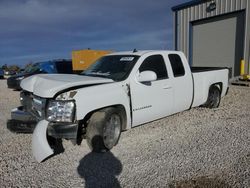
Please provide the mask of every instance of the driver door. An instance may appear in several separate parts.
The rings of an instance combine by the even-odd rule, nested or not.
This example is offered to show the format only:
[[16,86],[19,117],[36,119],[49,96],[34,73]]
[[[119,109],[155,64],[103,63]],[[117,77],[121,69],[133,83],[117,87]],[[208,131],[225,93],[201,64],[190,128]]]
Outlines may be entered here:
[[[137,75],[131,80],[130,87],[131,92],[132,114],[132,126],[135,126],[161,118],[171,114],[173,109],[173,85],[171,81],[168,77],[168,75],[165,62],[162,55],[153,55],[146,58],[141,65],[137,71]],[[139,74],[144,71],[151,71],[155,72],[157,76],[157,80],[149,82],[139,82],[137,78]]]

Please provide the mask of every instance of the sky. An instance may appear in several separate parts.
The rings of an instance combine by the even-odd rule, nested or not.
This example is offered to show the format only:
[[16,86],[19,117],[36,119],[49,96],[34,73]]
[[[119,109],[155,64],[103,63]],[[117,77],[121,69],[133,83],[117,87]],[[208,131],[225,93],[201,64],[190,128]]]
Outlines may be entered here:
[[136,49],[141,50],[173,49],[173,15],[171,7],[187,2],[187,0],[98,0],[0,0],[0,67],[4,64],[11,65],[18,65],[22,67],[27,63],[66,58],[67,59],[71,58],[71,51],[89,48],[93,49],[119,51]]

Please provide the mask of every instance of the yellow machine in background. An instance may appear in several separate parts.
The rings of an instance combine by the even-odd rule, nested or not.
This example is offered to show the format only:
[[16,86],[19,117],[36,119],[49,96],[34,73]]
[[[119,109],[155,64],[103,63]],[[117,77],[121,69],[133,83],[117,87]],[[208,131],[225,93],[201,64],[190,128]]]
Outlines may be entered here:
[[72,51],[72,61],[73,71],[76,72],[80,72],[84,70],[85,70],[98,59],[103,56],[112,52],[112,51],[94,50],[87,49],[83,50],[76,50]]
[[250,80],[250,75],[245,74],[245,61],[243,60],[241,60],[240,66],[240,70],[241,80]]
[[245,72],[245,61],[242,59],[240,63],[240,76],[233,80],[231,82],[232,85],[245,86],[250,87],[250,75]]

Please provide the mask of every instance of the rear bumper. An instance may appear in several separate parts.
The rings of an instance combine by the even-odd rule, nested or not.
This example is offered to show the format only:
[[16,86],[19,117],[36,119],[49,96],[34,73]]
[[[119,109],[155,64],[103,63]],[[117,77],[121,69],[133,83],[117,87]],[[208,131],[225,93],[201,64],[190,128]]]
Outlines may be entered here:
[[11,111],[11,118],[7,123],[7,127],[11,132],[22,133],[32,133],[36,125],[37,121],[29,112],[24,111],[23,107],[21,106],[17,108],[16,108]]

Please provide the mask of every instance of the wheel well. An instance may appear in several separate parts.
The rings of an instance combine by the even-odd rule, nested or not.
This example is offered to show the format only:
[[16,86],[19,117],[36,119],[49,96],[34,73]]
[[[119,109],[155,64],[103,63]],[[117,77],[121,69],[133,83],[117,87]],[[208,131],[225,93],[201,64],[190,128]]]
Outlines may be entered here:
[[209,105],[207,105],[209,98],[210,91],[212,87],[217,87],[219,89],[220,95],[221,96],[222,91],[223,87],[223,83],[222,82],[218,82],[218,83],[211,84],[208,90],[207,100],[204,104],[200,105],[203,107],[207,107]]
[[219,88],[220,92],[221,93],[222,93],[223,85],[223,83],[221,82],[217,82],[219,83],[215,83],[210,86],[209,91],[211,87],[215,86]]
[[119,104],[120,105],[115,105],[103,107],[98,109],[96,109],[88,113],[80,122],[82,128],[86,128],[87,127],[87,123],[90,118],[92,115],[94,113],[103,109],[113,107],[118,109],[122,111],[120,112],[122,112],[124,116],[122,122],[123,120],[122,126],[122,130],[125,130],[127,125],[127,116],[125,108],[123,105]]

